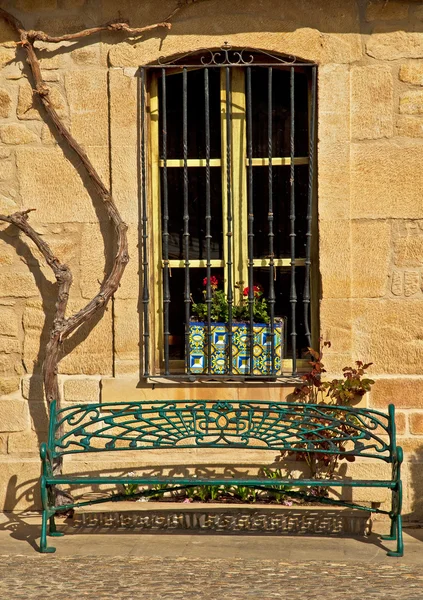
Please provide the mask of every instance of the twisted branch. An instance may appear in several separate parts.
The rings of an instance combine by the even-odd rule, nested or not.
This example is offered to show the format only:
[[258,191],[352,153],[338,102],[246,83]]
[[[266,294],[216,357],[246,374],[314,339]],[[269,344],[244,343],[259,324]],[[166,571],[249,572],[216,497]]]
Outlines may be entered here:
[[[26,30],[20,20],[6,10],[0,8],[0,16],[17,31],[20,39],[18,43],[26,51],[27,61],[31,70],[33,91],[40,99],[53,126],[82,164],[115,229],[117,237],[115,258],[110,272],[101,285],[98,293],[80,310],[69,318],[65,317],[72,280],[72,274],[68,266],[61,263],[53,253],[49,246],[31,226],[28,221],[29,210],[8,215],[0,215],[0,221],[7,222],[17,227],[34,242],[53,271],[59,285],[53,323],[43,365],[43,377],[45,394],[48,404],[56,399],[59,409],[61,400],[58,382],[58,365],[61,358],[61,350],[63,341],[84,323],[89,321],[100,308],[104,307],[118,288],[126,266],[129,260],[127,236],[127,226],[122,219],[112,196],[82,148],[71,134],[55,110],[51,99],[49,86],[44,81],[34,45],[36,41],[50,42],[54,43],[77,40],[91,36],[103,31],[122,31],[128,36],[133,37],[160,28],[171,29],[170,19],[190,0],[181,0],[165,21],[140,28],[131,28],[127,22],[110,23],[75,33],[58,36],[51,36],[41,31]],[[57,488],[56,493],[56,506],[69,502],[69,494]],[[58,460],[54,466],[54,473],[61,473],[62,463]]]

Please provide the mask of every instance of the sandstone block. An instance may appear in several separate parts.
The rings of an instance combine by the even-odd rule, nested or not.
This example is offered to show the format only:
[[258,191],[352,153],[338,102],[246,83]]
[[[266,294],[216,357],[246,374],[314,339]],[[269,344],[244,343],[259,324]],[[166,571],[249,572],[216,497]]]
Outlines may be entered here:
[[393,271],[392,275],[391,276],[391,290],[392,294],[396,296],[400,296],[403,295],[404,287],[403,277],[403,273],[400,271]]
[[108,103],[107,74],[106,70],[91,70],[69,71],[65,77],[65,86],[72,116],[72,132],[78,140],[84,144],[92,146],[108,146]]
[[413,138],[418,138],[423,137],[423,117],[418,117],[405,115],[401,115],[397,118],[396,127],[396,132],[398,136]]
[[59,4],[60,8],[64,9],[68,9],[79,8],[85,5],[86,0],[59,0]]
[[4,148],[0,148],[0,159],[10,158],[9,157],[11,156],[11,149],[7,147],[2,147]]
[[34,11],[46,11],[53,10],[57,8],[57,0],[16,0],[16,8],[23,11],[27,12]]
[[10,161],[0,161],[0,181],[1,181],[7,180],[13,178],[15,170],[14,167],[13,163]]
[[331,140],[339,142],[347,142],[350,138],[350,73],[348,68],[343,65],[324,65],[319,69],[318,102],[320,108],[319,113],[319,139],[324,142]]
[[97,45],[93,46],[82,47],[72,51],[71,56],[74,62],[78,65],[95,65],[99,63],[99,49]]
[[332,221],[320,221],[319,253],[321,260],[321,269],[322,291],[323,297],[328,298],[346,298],[350,297],[350,290],[351,282],[349,265],[350,261],[351,246],[350,231],[351,226],[350,222],[346,220]]
[[138,225],[139,221],[138,208],[135,200],[138,194],[137,169],[138,158],[136,146],[124,146],[114,145],[112,135],[111,154],[111,163],[112,177],[113,195],[117,206],[125,222],[128,224]]
[[[113,351],[112,342],[112,326],[111,309],[110,307],[105,310],[103,314],[99,313],[97,322],[84,325],[74,334],[71,339],[65,341],[64,348],[66,355],[61,362],[59,368],[60,373],[72,375],[83,375],[110,374],[112,370]],[[81,307],[74,302],[69,304],[69,311],[73,311]]]
[[31,143],[37,141],[38,137],[35,132],[29,129],[25,126],[21,124],[14,124],[9,124],[0,126],[0,138],[2,142],[6,144],[19,145]]
[[406,298],[412,296],[420,291],[420,273],[417,271],[404,271],[404,294]]
[[10,116],[11,112],[11,108],[12,100],[8,91],[4,89],[0,89],[0,118],[6,118]]
[[[410,415],[410,430],[412,434],[419,435],[423,435],[423,413],[414,413]],[[422,444],[422,448],[423,446],[423,439],[421,440]]]
[[406,420],[407,422],[406,414],[401,412],[396,412],[395,417],[395,421],[397,433],[397,435],[404,435],[406,431]]
[[[69,33],[74,33],[82,30],[86,28],[86,24],[83,17],[83,13],[74,15],[70,14],[55,16],[43,16],[35,22],[35,29],[48,32],[51,35],[57,36]],[[92,20],[90,20],[90,25],[92,25]]]
[[41,375],[32,375],[30,376],[25,376],[22,380],[22,396],[26,399],[33,401],[42,402],[44,399],[44,395],[43,380]]
[[423,85],[423,61],[413,61],[401,65],[399,72],[399,79],[404,82],[413,84],[418,85]]
[[391,137],[393,133],[393,81],[391,69],[387,66],[365,66],[363,67],[353,67],[351,73],[351,128],[352,137],[359,139],[375,139],[383,137]]
[[137,133],[134,129],[133,125],[137,118],[138,103],[137,96],[137,77],[127,77],[122,70],[109,70],[110,106],[111,140],[113,145],[137,147]]
[[2,69],[13,62],[15,62],[14,61],[16,57],[15,49],[11,48],[0,47],[0,69]]
[[0,267],[3,267],[7,265],[9,266],[13,264],[15,262],[16,258],[16,253],[13,248],[5,244],[0,242]]
[[[85,180],[81,180],[81,176],[64,156],[62,151],[56,147],[43,147],[45,148],[18,149],[17,154],[17,165],[20,182],[21,194],[26,200],[27,205],[37,209],[37,220],[44,223],[59,222],[97,222],[98,219],[92,205],[92,200],[84,184]],[[60,178],[52,177],[52,173],[60,173]]]
[[[99,282],[103,281],[106,271],[106,264],[109,268],[113,258],[113,252],[110,247],[109,242],[105,243],[105,239],[109,240],[113,237],[111,225],[102,225],[102,229],[98,224],[85,224],[82,228],[80,255],[80,287],[82,298],[90,298],[96,294],[99,289]],[[107,257],[104,256],[107,251]]]
[[366,221],[354,220],[351,224],[351,235],[352,269],[351,273],[352,281],[352,297],[380,297],[385,295],[387,287],[391,250],[391,231],[390,224],[385,221]]
[[8,434],[1,434],[0,437],[0,455],[8,453],[7,452],[7,446],[8,438]]
[[16,46],[16,42],[19,41],[19,36],[16,30],[8,23],[2,18],[0,25],[0,45],[6,47],[10,47],[14,48]]
[[[420,521],[423,517],[423,465],[421,461],[421,450],[418,452],[419,462],[412,462],[408,467],[408,481],[407,490],[409,497],[408,518],[413,521]],[[419,440],[421,449],[423,440]]]
[[401,95],[400,100],[399,109],[401,114],[423,114],[423,91],[417,90],[410,90],[405,93]]
[[391,0],[388,3],[384,0],[370,0],[366,10],[366,21],[385,20],[399,20],[406,19],[408,15],[408,11],[409,7],[408,3],[399,1]]
[[321,301],[320,306],[320,328],[323,339],[331,341],[333,347],[338,352],[351,352],[352,337],[351,320],[351,301],[348,299],[328,298],[324,297]]
[[421,345],[421,338],[423,334],[423,302],[420,298],[407,302],[397,298],[385,298],[387,299],[352,300],[353,344],[354,354],[362,360],[373,362],[372,374],[393,374],[397,373],[410,374],[423,374],[423,349]]
[[423,58],[423,33],[411,32],[407,32],[399,30],[393,30],[395,31],[376,33],[372,34],[367,43],[367,53],[374,58],[381,60],[395,60],[405,58]]
[[117,298],[114,303],[115,329],[115,349],[116,357],[120,360],[135,360],[139,359],[140,345],[140,326],[139,328],[140,317],[138,309],[137,300],[124,300]]
[[10,394],[19,390],[20,380],[19,376],[16,375],[11,377],[0,377],[0,396],[6,395]]
[[17,454],[24,456],[38,455],[40,442],[39,443],[38,435],[33,431],[29,430],[20,432],[10,433],[8,437],[8,454]]
[[29,404],[30,409],[31,429],[46,440],[49,424],[48,413],[49,415],[49,409],[45,401],[35,401],[31,400]]
[[7,354],[19,354],[21,349],[19,340],[8,337],[0,337],[0,353]]
[[82,379],[67,379],[64,383],[64,398],[66,402],[83,403],[95,403],[100,401],[100,389],[99,380],[95,379]]
[[0,377],[12,377],[17,375],[21,375],[23,372],[21,357],[18,353],[0,353]]
[[42,76],[45,82],[59,82],[60,80],[60,76],[58,72],[54,70],[42,70]]
[[29,428],[29,418],[28,405],[26,401],[13,399],[15,400],[0,400],[0,432],[16,432],[25,430]]
[[[333,26],[331,33],[326,33],[328,21],[333,17],[345,17],[344,9],[339,6],[331,13],[327,2],[323,11],[308,10],[308,15],[301,21],[298,11],[292,14],[291,30],[285,18],[278,23],[273,17],[268,23],[270,33],[266,34],[266,51],[277,52],[315,61],[321,64],[346,64],[360,60],[363,54],[362,43],[358,28],[359,21],[355,15],[355,24],[345,33],[334,32]],[[161,55],[171,56],[175,54],[204,49],[204,37],[198,36],[198,31],[194,34],[186,34],[181,30],[182,35],[167,36],[159,53],[155,42],[145,42],[141,45],[132,45],[128,43],[110,44],[109,62],[112,67],[134,67],[154,61]],[[214,10],[213,21],[213,32],[211,32],[209,24],[202,15],[204,29],[207,33],[207,46],[211,48],[222,46],[221,32],[228,29],[228,14],[217,15]],[[231,41],[234,46],[243,47],[251,46],[250,26],[256,28],[257,13],[255,12],[249,24],[238,17],[235,25],[236,30],[245,32],[231,35]],[[326,16],[326,23],[317,28],[313,22],[310,26],[299,27],[298,23],[311,23],[318,13]],[[264,27],[265,19],[260,15],[261,26]],[[351,4],[350,6],[355,13],[356,7]],[[147,19],[144,14],[142,20]],[[275,29],[279,26],[279,32]]]
[[10,271],[3,268],[0,272],[0,293],[1,297],[22,298],[28,298],[39,294],[39,290],[35,284],[33,275],[28,272]]
[[351,218],[420,218],[423,210],[423,200],[420,190],[423,186],[423,175],[420,171],[419,165],[423,157],[423,147],[413,141],[403,140],[399,144],[393,140],[384,142],[378,141],[351,145]]
[[128,236],[128,249],[130,259],[122,278],[121,283],[115,295],[115,298],[138,299],[139,295],[140,275],[140,262],[139,239],[140,235],[139,226],[133,225],[129,226],[127,234]]
[[423,235],[414,235],[412,236],[403,236],[396,239],[394,243],[394,262],[397,267],[417,267],[423,265]]
[[[32,86],[26,81],[19,85],[17,112],[18,118],[22,120],[40,120],[42,119],[40,111],[41,110],[41,105],[38,99],[34,96]],[[53,106],[59,115],[59,116],[63,117],[67,116],[67,111],[66,102],[58,87],[53,85],[54,86],[50,86],[50,99]]]
[[4,306],[0,306],[0,335],[3,336],[17,337],[19,330],[19,312],[13,307]]
[[39,457],[29,458],[21,458],[9,456],[3,459],[0,463],[0,504],[2,510],[13,511],[19,510],[40,509],[40,496],[38,484],[40,475],[40,462]]
[[319,216],[321,220],[335,221],[346,220],[350,218],[350,145],[346,143],[335,143],[321,140],[318,144],[318,164],[319,176],[318,180],[319,200]]

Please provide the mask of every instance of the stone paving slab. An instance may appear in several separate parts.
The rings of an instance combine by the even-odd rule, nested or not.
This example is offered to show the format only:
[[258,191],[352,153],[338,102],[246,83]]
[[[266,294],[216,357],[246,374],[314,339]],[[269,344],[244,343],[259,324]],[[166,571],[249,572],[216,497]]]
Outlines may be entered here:
[[117,556],[99,557],[77,556],[35,556],[1,556],[0,577],[0,597],[12,600],[69,600],[75,598],[111,600],[134,600],[139,598],[145,600],[169,599],[209,600],[223,597],[232,600],[286,598],[298,600],[317,596],[326,600],[380,600],[390,597],[405,600],[421,600],[423,593],[423,571],[417,566],[394,563],[384,565],[363,563],[305,561],[295,562],[264,560],[177,558],[127,557]]
[[[168,599],[209,600],[223,597],[229,600],[256,598],[263,600],[278,598],[298,600],[317,596],[326,600],[383,600],[390,598],[409,600],[423,600],[423,528],[405,529],[405,556],[401,559],[386,557],[386,550],[392,546],[392,542],[382,542],[375,533],[366,538],[348,535],[334,536],[266,535],[241,532],[233,535],[205,532],[158,532],[105,528],[73,527],[60,520],[57,527],[66,534],[60,538],[49,538],[49,542],[57,548],[56,554],[38,554],[40,515],[5,514],[0,516],[0,600],[73,600],[81,598],[91,600],[147,600]],[[376,528],[386,532],[387,523],[378,523]]]

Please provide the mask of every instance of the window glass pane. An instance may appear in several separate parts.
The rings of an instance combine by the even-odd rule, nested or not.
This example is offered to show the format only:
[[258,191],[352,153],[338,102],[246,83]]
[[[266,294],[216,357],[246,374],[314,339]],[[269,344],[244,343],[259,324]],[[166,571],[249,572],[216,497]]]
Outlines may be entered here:
[[[206,169],[202,167],[189,167],[188,172],[189,231],[189,260],[207,259],[206,246]],[[168,224],[169,240],[169,259],[184,259],[184,240],[183,236],[184,226],[183,216],[184,210],[184,186],[183,179],[184,173],[182,168],[167,168],[168,190],[168,206],[169,220]],[[213,167],[210,171],[211,220],[210,225],[212,238],[210,242],[211,252],[211,259],[221,259],[223,239],[222,226],[221,173],[219,168]],[[163,193],[162,195],[162,222],[163,220]]]
[[[170,326],[170,330],[171,336],[169,350],[170,359],[184,359],[185,353],[185,315],[184,292],[185,278],[184,269],[172,269],[172,277],[169,278],[170,293],[171,301],[169,306]],[[205,297],[203,293],[206,289],[204,285],[204,280],[207,276],[207,270],[202,268],[194,268],[190,270],[190,282],[192,301],[197,303],[203,302]],[[211,270],[211,275],[217,277],[220,283],[219,288],[223,289],[223,269],[216,268]]]
[[[273,122],[272,127],[272,153],[274,157],[290,157],[290,71],[273,68],[272,87]],[[252,71],[252,105],[253,143],[253,158],[268,157],[268,68],[254,67]],[[308,78],[306,73],[295,72],[295,156],[308,156]]]
[[[204,69],[187,72],[187,116],[188,138],[188,158],[205,158],[206,154],[205,125],[205,102]],[[183,159],[183,77],[181,73],[166,76],[167,122],[167,159]],[[209,95],[210,117],[210,158],[219,158],[221,154],[220,113],[220,74],[218,69],[209,69]],[[161,78],[159,78],[158,85],[159,89],[160,141],[160,153],[162,159],[162,127],[161,113],[162,107],[162,97]]]
[[[292,326],[291,317],[290,291],[291,279],[291,274],[289,269],[283,268],[275,268],[276,278],[274,281],[275,295],[275,317],[286,317],[286,341],[285,358],[292,358],[291,331]],[[297,358],[302,358],[306,357],[308,343],[305,334],[304,319],[303,294],[305,271],[304,267],[296,267],[296,289],[297,293],[296,314],[297,350]],[[269,296],[269,268],[254,268],[254,285],[261,285],[264,291],[264,294],[267,300]]]
[[[290,166],[273,166],[272,170],[273,178],[273,203],[274,219],[273,223],[274,241],[274,253],[276,258],[290,258],[290,230],[291,226],[290,219]],[[265,258],[269,256],[269,246],[268,235],[269,231],[268,212],[268,168],[264,166],[253,167],[253,174],[254,258]],[[297,165],[295,169],[295,198],[296,218],[295,222],[296,244],[296,258],[305,257],[306,234],[307,228],[306,218],[307,212],[308,184],[308,165]]]

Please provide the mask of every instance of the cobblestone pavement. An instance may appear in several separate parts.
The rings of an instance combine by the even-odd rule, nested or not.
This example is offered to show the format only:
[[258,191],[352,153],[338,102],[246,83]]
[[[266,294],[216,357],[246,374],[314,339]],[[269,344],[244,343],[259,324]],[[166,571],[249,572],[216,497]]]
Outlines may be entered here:
[[404,600],[423,600],[423,571],[420,565],[404,565],[395,560],[388,564],[339,562],[287,562],[270,560],[159,558],[144,557],[82,556],[63,557],[48,555],[21,556],[0,555],[0,598],[6,600],[69,600],[73,599],[118,600],[145,600],[170,599],[209,600],[223,597],[229,600],[260,598],[264,600],[279,598],[298,600],[317,596],[326,600],[381,600],[389,597]]

